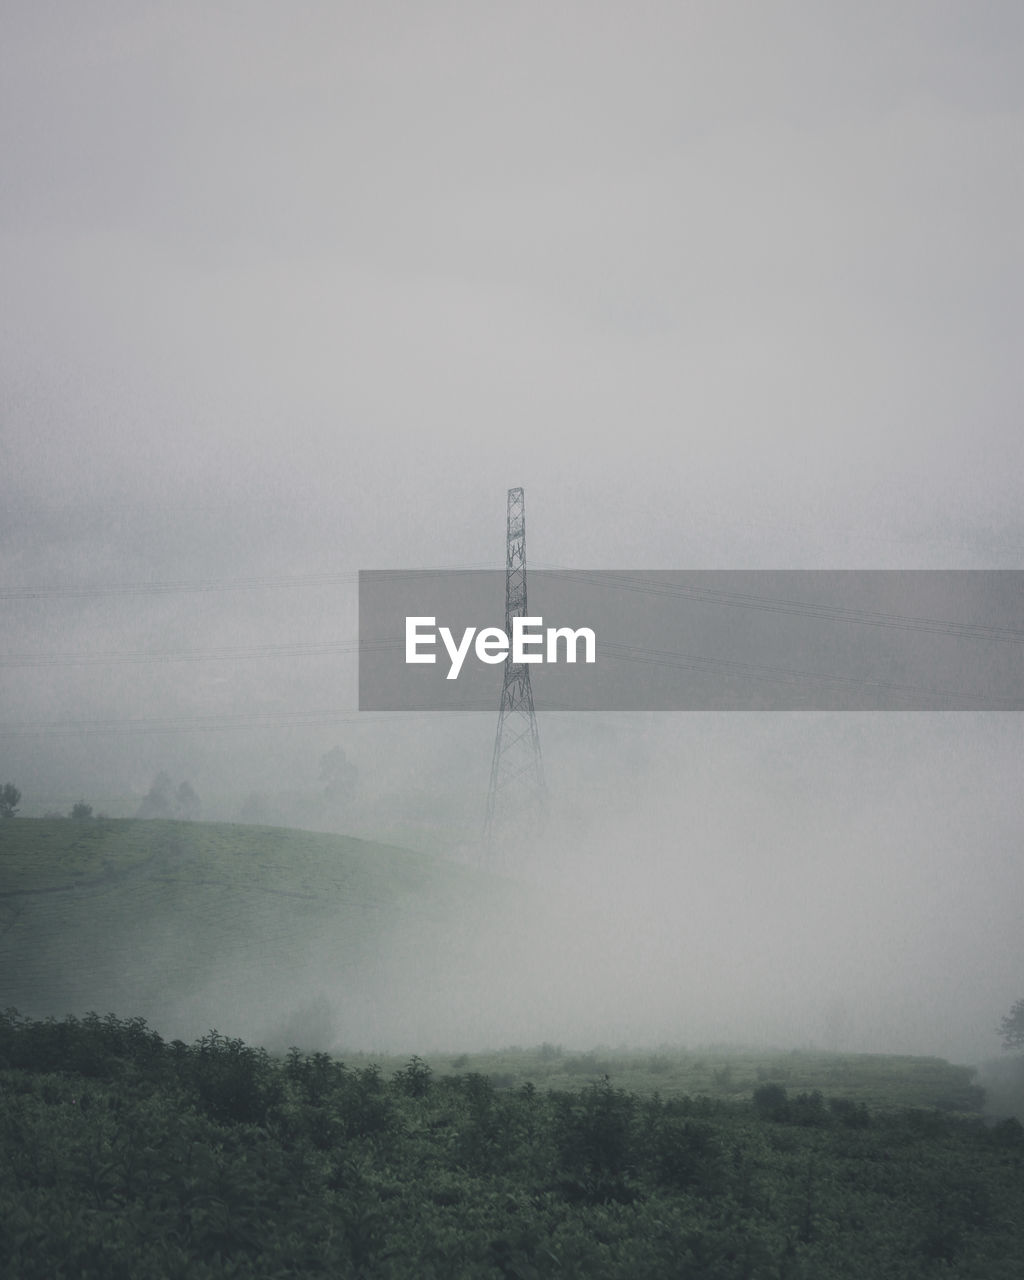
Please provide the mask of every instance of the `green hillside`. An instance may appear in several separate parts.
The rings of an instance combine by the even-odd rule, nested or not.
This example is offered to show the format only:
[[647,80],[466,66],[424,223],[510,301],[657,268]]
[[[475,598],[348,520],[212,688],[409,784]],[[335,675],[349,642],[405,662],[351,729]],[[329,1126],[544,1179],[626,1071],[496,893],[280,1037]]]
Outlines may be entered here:
[[[396,1068],[413,1052],[427,1056],[438,1073],[475,1071],[506,1087],[578,1088],[607,1077],[641,1095],[707,1095],[726,1100],[748,1099],[766,1081],[843,1095],[873,1107],[916,1105],[968,1111],[980,1105],[972,1070],[932,1058],[718,1047],[630,1049],[615,1029],[625,1001],[642,999],[645,991],[626,973],[629,939],[610,942],[582,902],[555,901],[503,877],[392,846],[342,836],[271,827],[146,820],[11,819],[0,823],[0,1006],[37,1018],[97,1013],[144,1018],[166,1038],[196,1039],[214,1028],[282,1053],[291,1045],[343,1054],[347,1061]],[[681,1011],[677,1042],[694,1041]],[[581,1006],[593,1011],[588,1024],[572,1021]]]
[[266,1040],[301,1035],[303,1041],[355,1041],[371,1049],[391,1036],[380,1029],[380,1014],[399,1000],[415,1003],[418,975],[441,974],[465,961],[472,942],[469,925],[522,891],[494,876],[397,848],[335,835],[266,827],[126,819],[90,821],[16,819],[0,824],[0,1007],[13,1006],[39,1017],[96,1010],[143,1016],[169,1034],[198,1035],[213,1025]]

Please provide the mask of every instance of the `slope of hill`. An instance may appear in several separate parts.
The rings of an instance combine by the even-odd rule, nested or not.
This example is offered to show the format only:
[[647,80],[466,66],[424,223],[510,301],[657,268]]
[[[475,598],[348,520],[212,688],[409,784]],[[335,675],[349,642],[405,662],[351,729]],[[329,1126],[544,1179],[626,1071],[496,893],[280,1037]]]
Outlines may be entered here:
[[[272,827],[130,819],[16,819],[0,822],[0,1006],[37,1018],[90,1012],[144,1018],[167,1039],[194,1040],[212,1029],[282,1052],[292,1045],[353,1056],[473,1054],[473,1069],[517,1083],[576,1086],[606,1074],[640,1092],[698,1092],[747,1097],[768,1077],[798,1088],[843,1089],[874,1105],[974,1105],[964,1094],[971,1074],[933,1058],[782,1055],[767,1046],[792,1043],[744,1034],[743,1024],[721,1019],[722,1034],[710,1036],[699,1012],[729,990],[699,953],[690,966],[650,946],[644,913],[624,903],[599,911],[584,879],[561,894],[397,847],[349,837]],[[685,938],[694,907],[679,903],[679,933]],[[742,1037],[749,1051],[740,1057],[725,1048]],[[624,1046],[674,1048],[634,1055]],[[546,1045],[540,1056],[507,1048]],[[578,1056],[598,1045],[622,1047]]]
[[262,1040],[376,1047],[418,1042],[445,983],[477,966],[482,922],[524,895],[517,886],[466,867],[358,839],[270,827],[136,820],[87,821],[18,819],[0,824],[0,1007],[14,1006],[35,1016],[107,1011],[144,1016],[165,1033],[190,1038],[214,1026]]

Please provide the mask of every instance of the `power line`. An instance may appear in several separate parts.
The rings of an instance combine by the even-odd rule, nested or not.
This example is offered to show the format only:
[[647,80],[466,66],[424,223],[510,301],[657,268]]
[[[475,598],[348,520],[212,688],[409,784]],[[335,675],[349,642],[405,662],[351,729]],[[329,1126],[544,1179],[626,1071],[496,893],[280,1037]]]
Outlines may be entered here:
[[664,583],[611,570],[607,580],[590,571],[551,571],[560,578],[598,587],[678,598],[694,599],[727,607],[755,609],[817,619],[924,632],[967,638],[989,639],[1017,643],[1024,643],[1024,631],[1016,628],[987,626],[982,624],[963,623],[804,601],[781,599],[714,588]]
[[[213,593],[227,591],[270,590],[353,585],[358,582],[358,571],[337,572],[323,571],[308,574],[264,575],[250,577],[127,582],[100,584],[72,584],[0,588],[0,600],[9,601],[54,598],[81,598],[116,595],[154,595],[188,593]],[[425,575],[439,575],[460,571],[497,570],[491,565],[476,564],[449,568],[411,569],[385,571],[397,578],[421,578]]]
[[[776,598],[718,588],[675,584],[617,571],[575,570],[556,566],[544,567],[545,574],[598,588],[675,598],[692,599],[733,608],[752,609],[817,619],[961,637],[1024,643],[1024,629],[953,621],[789,599]],[[49,598],[85,598],[91,596],[190,593],[351,585],[359,581],[357,572],[337,573],[324,572],[304,575],[202,580],[0,589],[0,600],[8,601]],[[390,571],[396,580],[482,569],[479,565],[443,569]],[[47,655],[38,655],[38,660],[22,660],[20,655],[0,655],[0,665],[48,665]],[[237,656],[259,656],[272,647],[249,646]],[[70,655],[49,655],[56,663],[78,661]],[[144,661],[145,657],[118,656],[117,661]],[[116,660],[105,655],[96,661]],[[302,646],[293,646],[296,654]]]
[[[293,712],[195,715],[163,718],[137,718],[106,720],[31,722],[14,723],[0,728],[0,738],[12,738],[43,734],[63,736],[89,736],[116,733],[138,734],[302,728],[341,724],[389,723],[399,720],[417,719],[438,714],[425,705],[424,708],[392,712],[371,713],[342,709],[312,710]],[[490,699],[469,705],[464,709],[475,712],[493,710]]]
[[52,598],[83,598],[114,595],[152,595],[186,593],[204,593],[234,590],[254,590],[347,585],[357,580],[356,573],[319,573],[317,574],[198,580],[171,580],[159,582],[137,582],[0,589],[0,600],[22,600]]
[[249,659],[337,655],[401,647],[403,640],[381,640],[272,645],[224,646],[209,649],[146,651],[119,651],[55,654],[23,653],[0,654],[0,667],[48,667],[155,663],[185,661],[238,661]]
[[[491,698],[467,698],[457,706],[440,712],[434,700],[428,699],[419,707],[408,705],[398,712],[361,712],[350,709],[308,709],[289,712],[236,713],[101,720],[25,722],[0,726],[0,739],[41,734],[87,736],[118,733],[141,734],[304,728],[338,724],[390,723],[440,714],[458,715],[493,711]],[[962,691],[937,689],[882,680],[826,674],[799,668],[780,667],[618,644],[603,645],[600,654],[619,662],[633,662],[656,667],[722,670],[743,679],[762,680],[877,692],[881,691],[913,700],[930,699],[951,710],[950,703],[958,700],[973,704],[977,696]],[[1020,710],[1021,699],[985,694],[985,701]],[[541,704],[540,714],[573,711],[569,705]],[[401,642],[380,642],[392,646]]]
[[[942,635],[953,638],[1018,644],[1024,641],[1024,631],[1011,627],[966,623],[789,599],[675,583],[629,573],[609,572],[607,578],[596,572],[550,567],[548,572],[563,579],[627,592],[689,599],[730,608],[762,610],[849,625],[863,625]],[[402,646],[401,638],[382,638],[360,643],[355,640],[213,647],[209,649],[83,653],[0,653],[0,667],[51,667],[207,661],[225,661],[343,655]],[[8,737],[31,733],[185,732],[269,728],[347,722],[370,723],[367,713],[314,709],[298,712],[138,719],[113,721],[37,722],[0,728],[0,736]],[[600,652],[617,661],[668,667],[712,667],[746,678],[762,678],[840,687],[862,687],[933,700],[970,699],[969,695],[883,681],[828,675],[803,669],[737,662],[706,655],[643,648],[637,645],[604,643]],[[89,588],[72,587],[0,593],[0,598],[31,598],[50,592],[74,594],[246,589],[259,586],[291,586],[357,582],[358,573],[320,573],[288,578],[214,579],[191,583],[119,584]],[[458,569],[395,570],[396,579],[450,574]],[[383,716],[426,714],[434,709],[427,705]],[[473,701],[466,701],[457,710],[482,710]],[[994,698],[998,703],[1017,707],[1014,699]]]
[[[1019,644],[1024,642],[1024,631],[1010,627],[958,622],[794,600],[780,599],[718,589],[667,583],[637,576],[617,573],[607,579],[596,577],[593,571],[549,570],[565,580],[583,583],[590,586],[676,598],[688,598],[725,607],[761,610],[820,620],[948,636]],[[209,660],[240,660],[268,657],[322,656],[357,652],[361,647],[357,641],[271,645],[223,646],[206,650],[114,651],[92,654],[0,653],[0,667],[31,667]],[[403,642],[398,638],[363,642],[362,649],[396,646]],[[453,570],[421,571],[394,571],[397,578],[432,572],[445,575]],[[161,584],[157,590],[177,590],[175,584]],[[321,583],[328,580],[326,574],[307,579]],[[199,584],[192,584],[191,589],[205,589]],[[115,592],[121,588],[112,587],[101,589]],[[340,582],[345,575],[335,575]]]
[[932,699],[948,710],[951,700],[975,705],[979,698],[1004,705],[1008,709],[1021,709],[1022,698],[997,695],[977,695],[957,690],[935,689],[889,681],[815,672],[806,669],[778,667],[699,655],[692,655],[645,649],[629,645],[607,644],[602,647],[602,655],[621,661],[630,661],[659,666],[684,669],[714,668],[745,679],[763,680],[767,677],[776,682],[814,685],[903,695],[912,699]]

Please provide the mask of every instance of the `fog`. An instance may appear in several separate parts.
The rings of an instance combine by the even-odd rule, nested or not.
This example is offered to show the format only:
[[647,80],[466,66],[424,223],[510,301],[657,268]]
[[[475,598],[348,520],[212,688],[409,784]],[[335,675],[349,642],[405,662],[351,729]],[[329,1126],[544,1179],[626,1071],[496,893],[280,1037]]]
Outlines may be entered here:
[[[25,817],[66,810],[80,797],[113,816],[134,816],[157,773],[195,786],[205,819],[261,821],[362,835],[476,867],[496,714],[358,712],[356,572],[367,568],[502,567],[507,488],[525,486],[528,564],[537,568],[974,569],[1020,568],[1021,129],[1021,8],[1008,2],[823,6],[797,1],[777,5],[364,6],[29,6],[7,16],[0,58],[2,314],[0,320],[0,778],[21,788]],[[164,994],[170,1024],[278,1039],[293,1018],[336,1046],[424,1050],[516,1043],[751,1043],[984,1058],[998,1053],[997,1021],[1022,994],[1020,716],[1001,713],[559,714],[537,705],[551,805],[547,832],[494,867],[508,883],[471,914],[440,902],[382,925],[377,951],[340,979],[337,932],[319,925],[273,981],[225,961],[189,1007]],[[326,804],[319,762],[339,745],[359,774],[343,806]],[[161,972],[152,939],[131,962]]]
[[[1012,778],[1020,731],[1012,719],[916,716],[889,732],[885,717],[737,716],[735,726],[702,715],[670,734],[660,725],[646,735],[659,761],[632,775],[590,761],[576,784],[551,763],[553,809],[547,833],[524,847],[506,848],[494,880],[480,882],[469,865],[466,884],[366,902],[375,924],[365,934],[345,911],[302,919],[284,902],[259,935],[243,936],[233,906],[226,921],[232,940],[205,978],[188,972],[187,956],[210,923],[171,916],[132,922],[125,951],[153,968],[139,984],[156,1000],[167,1032],[195,1036],[213,1024],[280,1046],[298,1041],[332,1049],[430,1053],[549,1042],[572,1046],[720,1045],[933,1054],[972,1063],[997,1054],[995,1028],[1019,981],[1019,812]],[[975,784],[964,787],[963,752],[973,761]],[[182,973],[191,979],[187,1000],[174,995]],[[575,813],[556,802],[568,792],[578,801]],[[453,860],[477,855],[452,841]],[[630,735],[608,730],[623,752]]]

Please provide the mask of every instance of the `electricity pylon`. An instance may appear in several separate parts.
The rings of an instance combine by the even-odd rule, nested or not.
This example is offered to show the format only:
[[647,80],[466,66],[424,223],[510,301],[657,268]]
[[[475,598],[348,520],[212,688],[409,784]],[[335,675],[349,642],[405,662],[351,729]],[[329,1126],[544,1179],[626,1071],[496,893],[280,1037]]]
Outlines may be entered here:
[[[511,647],[505,660],[503,685],[493,754],[484,830],[484,853],[493,853],[496,842],[517,839],[527,840],[539,833],[547,803],[540,746],[528,664],[514,662]],[[512,637],[514,617],[527,616],[524,490],[520,487],[507,490],[507,517],[505,635]]]

